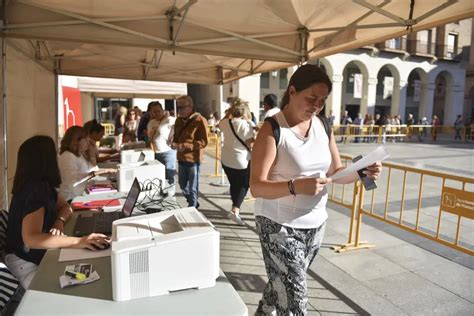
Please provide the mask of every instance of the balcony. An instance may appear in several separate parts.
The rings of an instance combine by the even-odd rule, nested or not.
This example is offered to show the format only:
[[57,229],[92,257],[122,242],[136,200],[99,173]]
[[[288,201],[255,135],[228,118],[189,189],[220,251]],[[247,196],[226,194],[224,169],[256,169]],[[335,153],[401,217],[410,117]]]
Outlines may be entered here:
[[437,45],[437,54],[439,58],[450,60],[461,60],[462,58],[462,48],[457,46],[449,45]]
[[407,46],[409,47],[410,53],[417,55],[425,56],[427,55],[431,56],[435,55],[436,49],[436,44],[434,43],[430,43],[425,41],[415,40],[408,40],[408,42]]

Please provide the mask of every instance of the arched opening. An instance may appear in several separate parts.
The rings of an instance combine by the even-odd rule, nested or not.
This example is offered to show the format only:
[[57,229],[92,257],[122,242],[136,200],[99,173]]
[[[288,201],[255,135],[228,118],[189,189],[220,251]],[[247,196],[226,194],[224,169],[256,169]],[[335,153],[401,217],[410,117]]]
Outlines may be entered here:
[[415,68],[409,75],[407,85],[406,107],[406,111],[405,122],[409,114],[412,114],[416,123],[421,119],[419,111],[420,107],[421,94],[422,84],[422,80],[419,71]]
[[444,122],[446,118],[446,111],[449,106],[447,101],[450,99],[450,95],[453,84],[452,76],[446,71],[441,71],[437,76],[435,80],[435,87],[433,101],[433,115],[436,115],[439,119],[441,124],[445,123],[447,124],[451,124],[454,122]]
[[379,114],[382,116],[391,114],[396,115],[399,113],[392,113],[391,107],[392,105],[392,97],[394,90],[394,84],[395,80],[394,76],[388,66],[383,66],[379,71],[377,77],[376,101],[375,110],[374,114]]
[[348,111],[351,118],[354,119],[360,111],[361,107],[361,99],[363,91],[363,84],[364,80],[361,68],[354,62],[349,62],[345,67],[343,71],[342,95],[341,100],[341,115],[346,111]]

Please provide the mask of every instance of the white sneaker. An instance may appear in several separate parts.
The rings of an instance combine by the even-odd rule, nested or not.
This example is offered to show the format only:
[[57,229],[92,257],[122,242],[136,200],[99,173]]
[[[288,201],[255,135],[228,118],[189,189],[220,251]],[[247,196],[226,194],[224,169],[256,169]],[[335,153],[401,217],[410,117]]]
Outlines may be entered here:
[[236,214],[232,212],[230,212],[229,217],[231,219],[239,225],[243,226],[245,225],[244,221],[241,218],[239,214]]

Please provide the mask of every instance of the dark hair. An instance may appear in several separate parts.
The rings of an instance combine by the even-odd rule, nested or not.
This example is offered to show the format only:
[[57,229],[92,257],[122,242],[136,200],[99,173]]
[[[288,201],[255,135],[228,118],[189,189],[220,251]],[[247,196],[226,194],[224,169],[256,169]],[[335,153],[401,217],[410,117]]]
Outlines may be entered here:
[[289,93],[288,91],[290,86],[293,86],[297,92],[299,92],[315,84],[320,83],[326,84],[330,93],[332,89],[332,83],[329,78],[325,71],[324,71],[319,67],[315,65],[309,64],[305,64],[297,69],[293,74],[290,79],[288,86],[283,96],[281,103],[281,109],[283,109],[288,105],[289,101]]
[[65,153],[63,152],[68,151],[72,153],[77,156],[79,156],[78,145],[79,141],[82,139],[87,137],[87,133],[85,129],[79,126],[71,126],[66,132],[61,142],[60,150],[60,154]]
[[60,172],[58,166],[56,146],[52,138],[48,136],[34,136],[23,142],[18,151],[17,164],[13,185],[12,192],[13,195],[21,191],[25,184],[33,180],[40,181],[45,181],[56,188],[60,186],[61,182]]
[[154,101],[150,103],[148,107],[148,111],[149,110],[153,107],[155,106],[159,106],[162,110],[163,108],[162,104],[158,101]]
[[104,131],[105,130],[104,126],[98,123],[96,119],[93,119],[93,120],[86,122],[83,126],[84,130],[89,134],[96,133],[100,133]]
[[274,94],[268,94],[264,97],[263,102],[263,103],[273,108],[277,106],[277,96]]

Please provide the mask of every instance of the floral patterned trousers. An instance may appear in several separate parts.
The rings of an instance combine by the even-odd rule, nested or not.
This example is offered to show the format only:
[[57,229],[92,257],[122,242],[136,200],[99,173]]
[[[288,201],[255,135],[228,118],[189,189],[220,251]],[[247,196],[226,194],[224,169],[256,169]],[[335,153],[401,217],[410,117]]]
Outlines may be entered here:
[[307,288],[306,275],[308,269],[318,252],[320,248],[324,234],[326,223],[323,223],[320,227],[312,229],[296,229],[279,224],[263,216],[256,216],[256,227],[260,239],[265,266],[268,278],[269,279],[264,289],[257,311],[255,315],[272,315],[276,308],[277,315],[307,315],[307,310],[308,292]]

